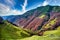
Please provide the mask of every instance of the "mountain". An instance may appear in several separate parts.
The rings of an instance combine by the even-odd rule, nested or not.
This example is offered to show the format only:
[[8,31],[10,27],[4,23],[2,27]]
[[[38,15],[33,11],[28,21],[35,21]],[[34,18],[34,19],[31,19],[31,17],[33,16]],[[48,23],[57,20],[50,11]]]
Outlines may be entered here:
[[50,13],[51,15],[49,20],[42,26],[44,30],[45,28],[48,29],[46,28],[53,29],[57,27],[60,26],[60,13],[52,12],[54,13]]
[[[47,5],[47,6],[42,6],[35,9],[28,11],[22,15],[16,15],[15,17],[13,14],[12,16],[9,16],[6,18],[7,19],[7,21],[5,21],[0,17],[0,30],[1,30],[1,33],[0,33],[1,35],[0,35],[0,38],[1,40],[60,40],[60,6],[50,6],[50,5]],[[2,22],[3,22],[3,23]],[[2,23],[2,24],[1,23]]]
[[[37,12],[41,12],[41,14],[48,14],[48,13],[53,11],[53,12],[59,12],[60,11],[60,7],[59,6],[50,6],[50,5],[47,5],[47,6],[42,6],[35,9],[32,9],[32,10],[28,11],[22,15],[16,15],[14,16],[14,15],[8,16],[8,18],[7,18],[9,21],[14,22],[14,21],[11,20],[13,20],[16,19],[19,20],[20,18],[28,18],[31,17],[33,14],[36,14],[36,13],[34,13],[36,10]],[[40,15],[40,13],[38,14],[36,16]],[[16,21],[16,20],[15,21]]]
[[47,30],[48,29],[44,27],[49,27],[49,29],[53,29],[58,26],[60,26],[60,6],[52,6],[48,5],[46,6],[42,6],[35,9],[33,9],[29,11],[28,11],[22,15],[12,16],[10,17],[12,18],[8,18],[8,21],[11,22],[16,25],[21,27],[22,28],[30,30],[35,31],[42,29],[43,29]]

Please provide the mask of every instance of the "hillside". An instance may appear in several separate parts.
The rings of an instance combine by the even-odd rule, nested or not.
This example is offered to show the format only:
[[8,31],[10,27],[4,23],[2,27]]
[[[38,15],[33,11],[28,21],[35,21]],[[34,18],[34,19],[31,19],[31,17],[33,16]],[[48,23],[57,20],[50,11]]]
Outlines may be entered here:
[[[59,30],[57,29],[58,30],[53,30],[44,32],[43,36],[39,36],[35,35],[34,36],[22,39],[20,40],[60,40],[60,33],[59,35],[60,31],[59,32],[60,28]],[[52,33],[51,34],[51,32],[52,32]]]
[[[44,27],[51,27],[50,26],[52,27],[47,29],[53,29],[58,26],[60,26],[60,7],[58,6],[52,6],[48,5],[46,6],[42,6],[32,10],[26,12],[25,14],[21,15],[20,14],[20,18],[18,18],[13,22],[11,22],[18,26],[22,26],[20,27],[26,29],[30,30],[35,31],[39,30]],[[43,28],[45,29],[47,28]],[[17,17],[17,16],[16,15],[16,17]],[[18,15],[18,17],[19,17],[19,16]],[[50,23],[49,24],[49,22],[50,22]],[[54,27],[53,28],[53,26],[54,26]]]
[[0,39],[3,40],[14,40],[18,39],[25,38],[30,36],[30,34],[26,32],[22,29],[18,27],[13,25],[10,23],[6,21],[5,20],[3,24],[0,24],[0,33],[1,31],[0,35]]

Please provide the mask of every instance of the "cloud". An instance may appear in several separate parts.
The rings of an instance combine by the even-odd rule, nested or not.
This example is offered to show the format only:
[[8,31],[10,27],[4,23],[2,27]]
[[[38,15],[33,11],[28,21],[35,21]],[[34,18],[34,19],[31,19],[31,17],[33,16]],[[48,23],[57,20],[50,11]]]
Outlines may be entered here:
[[[22,5],[22,11],[14,9],[13,9],[10,7],[15,4],[13,2],[15,1],[12,0],[7,0],[4,2],[8,3],[6,4],[8,5],[4,4],[0,3],[0,16],[4,16],[15,15],[21,15],[25,13],[26,12],[27,0],[25,0],[24,5]],[[7,4],[12,4],[10,5]]]
[[5,0],[6,5],[11,6],[9,7],[14,7],[15,3],[16,4],[14,0]]
[[[0,16],[9,16],[9,15],[21,15],[24,14],[27,11],[26,8],[28,3],[27,3],[27,0],[24,1],[23,5],[20,6],[22,7],[22,11],[16,9],[12,9],[11,6],[14,7],[15,4],[14,0],[5,0],[5,2],[6,4],[2,4],[2,3],[0,3]],[[35,5],[36,7],[34,7],[34,8],[32,7],[34,9],[40,6],[45,6],[52,3],[52,5],[60,5],[60,0],[46,0],[42,4],[37,5],[37,6]],[[6,5],[7,4],[7,5]]]
[[0,16],[4,16],[15,15],[22,15],[23,13],[19,10],[14,9],[16,10],[14,10],[12,9],[8,6],[0,3]]
[[14,15],[21,15],[25,13],[23,12],[22,12],[19,10],[12,10],[11,10],[13,14],[14,12]]
[[51,0],[50,4],[52,5],[56,5],[60,6],[60,0]]
[[14,11],[11,7],[11,6],[12,5],[14,5],[13,0],[8,0],[4,1],[8,3],[6,4],[11,4],[10,7],[9,5],[7,5],[0,3],[0,16],[4,16],[15,15],[21,15],[25,13],[26,12],[27,0],[25,0],[24,5],[22,5],[22,11],[14,9]]
[[50,3],[46,0],[42,3],[42,6],[45,6],[49,4]]
[[23,13],[24,12],[26,12],[27,0],[25,0],[23,5],[21,5]]
[[5,15],[7,15],[10,9],[9,7],[5,5],[0,3],[0,16]]
[[56,5],[60,6],[60,0],[45,0],[42,4],[42,6],[51,5],[55,5],[56,7]]

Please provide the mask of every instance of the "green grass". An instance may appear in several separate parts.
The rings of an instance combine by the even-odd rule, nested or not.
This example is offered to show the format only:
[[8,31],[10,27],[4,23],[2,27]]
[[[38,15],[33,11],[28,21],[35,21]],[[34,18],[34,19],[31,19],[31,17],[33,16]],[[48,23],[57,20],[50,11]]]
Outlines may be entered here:
[[52,20],[47,23],[47,24],[42,27],[44,28],[49,28],[56,23],[57,18],[56,18]]
[[39,17],[39,18],[43,18],[47,15],[42,15],[40,16]]
[[30,35],[30,34],[26,32],[22,29],[11,24],[7,22],[3,23],[5,24],[0,24],[1,35],[0,38],[2,40],[6,40],[15,39],[13,40],[18,39],[19,39],[27,37],[31,36]]
[[44,32],[43,36],[44,35],[48,35],[55,36],[59,36],[60,38],[60,30],[53,30],[49,31]]
[[52,31],[48,31],[44,32],[43,36],[39,36],[35,35],[31,37],[28,37],[20,40],[60,40],[60,30],[50,30]]
[[58,26],[57,30],[60,30],[60,26]]

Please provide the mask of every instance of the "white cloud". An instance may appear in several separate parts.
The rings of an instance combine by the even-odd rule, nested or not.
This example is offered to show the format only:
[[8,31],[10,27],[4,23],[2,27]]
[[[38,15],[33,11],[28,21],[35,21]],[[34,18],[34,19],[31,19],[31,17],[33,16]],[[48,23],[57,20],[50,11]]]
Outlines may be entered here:
[[12,9],[8,6],[0,3],[0,16],[4,16],[13,15],[20,15],[24,13],[25,12],[21,12],[20,10],[14,10]]
[[20,6],[22,6],[22,11],[25,12],[26,12],[27,0],[25,0],[24,4]]
[[46,0],[42,3],[42,6],[45,6],[49,4],[50,3]]
[[[27,10],[26,9],[27,3],[28,5],[27,0],[25,0],[23,5],[21,5],[22,7],[22,11],[14,9],[15,10],[11,9],[12,8],[10,7],[15,5],[14,0],[6,0],[4,1],[8,4],[6,5],[5,5],[1,3],[0,4],[0,16],[4,16],[15,15],[20,15],[24,14]],[[45,6],[52,3],[54,5],[55,4],[56,5],[60,5],[60,0],[45,0],[42,4],[36,5],[38,6],[33,8],[36,8],[40,6]],[[9,6],[9,4],[10,4],[10,5]]]
[[5,15],[7,15],[10,9],[9,7],[5,5],[0,3],[0,16]]
[[25,0],[24,5],[22,5],[22,11],[14,9],[15,10],[11,9],[11,6],[15,4],[13,2],[15,1],[11,0],[6,0],[4,1],[8,4],[10,4],[12,5],[7,5],[0,3],[0,16],[4,16],[15,15],[20,15],[24,14],[27,10],[26,9],[27,4],[27,0]]
[[22,12],[19,10],[12,10],[11,10],[13,14],[14,12],[14,15],[21,15],[25,13],[23,12]]
[[9,6],[13,7],[15,5],[15,1],[13,0],[5,0],[5,3]]
[[45,0],[42,4],[42,6],[51,5],[55,5],[56,7],[56,5],[60,6],[60,0]]
[[60,6],[60,0],[51,0],[50,4],[52,5],[56,5]]

